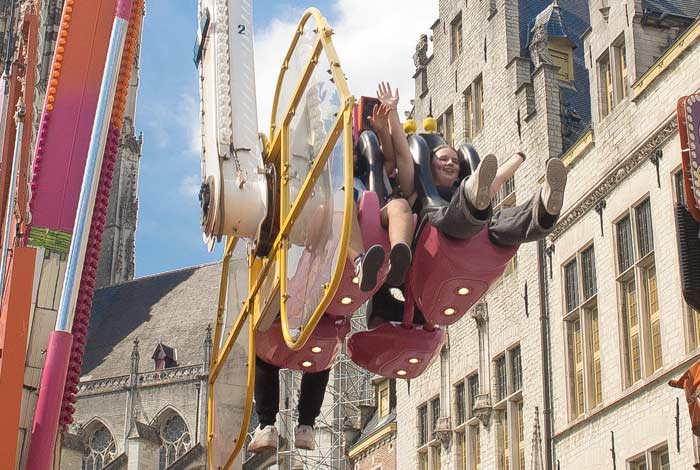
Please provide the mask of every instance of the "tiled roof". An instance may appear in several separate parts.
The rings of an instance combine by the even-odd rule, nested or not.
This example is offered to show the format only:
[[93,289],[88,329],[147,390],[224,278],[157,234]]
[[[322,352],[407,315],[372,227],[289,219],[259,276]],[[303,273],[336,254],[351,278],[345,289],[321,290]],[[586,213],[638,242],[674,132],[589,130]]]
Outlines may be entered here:
[[552,0],[521,0],[519,4],[521,23],[521,43],[523,48],[521,54],[525,57],[529,57],[528,47],[530,39],[530,33],[536,24],[546,24],[548,35],[552,37],[562,37],[570,40],[576,46],[573,51],[574,65],[574,79],[569,86],[561,86],[561,97],[563,116],[565,121],[564,152],[577,140],[590,123],[591,119],[591,108],[588,71],[585,66],[583,45],[581,37],[590,25],[588,2],[577,0],[558,0],[559,8],[554,7]]
[[204,346],[207,324],[215,325],[221,264],[217,263],[174,271],[142,278],[97,290],[95,294],[82,371],[82,375],[95,379],[128,374],[134,339],[139,338],[140,372],[154,369],[151,353],[161,341],[178,350],[178,361],[180,365],[198,364],[204,362]]
[[690,18],[695,19],[700,13],[700,0],[642,0],[642,7],[644,11]]

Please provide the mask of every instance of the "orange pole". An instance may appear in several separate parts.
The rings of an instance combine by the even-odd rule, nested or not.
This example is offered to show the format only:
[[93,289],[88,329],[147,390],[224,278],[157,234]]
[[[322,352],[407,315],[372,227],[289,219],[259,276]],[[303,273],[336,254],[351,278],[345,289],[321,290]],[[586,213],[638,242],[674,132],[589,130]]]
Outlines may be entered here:
[[0,319],[0,401],[5,404],[0,429],[0,469],[15,469],[16,465],[19,421],[28,333],[35,264],[36,249],[24,247],[14,248],[8,268],[7,285],[3,298]]

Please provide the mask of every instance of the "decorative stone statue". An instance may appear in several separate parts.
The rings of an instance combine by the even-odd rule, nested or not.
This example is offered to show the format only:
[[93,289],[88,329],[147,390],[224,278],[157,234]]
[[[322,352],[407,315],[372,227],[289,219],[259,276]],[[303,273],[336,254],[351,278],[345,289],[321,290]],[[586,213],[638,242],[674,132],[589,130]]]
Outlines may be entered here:
[[533,28],[533,34],[529,48],[531,57],[535,68],[537,68],[544,64],[554,64],[548,49],[548,35],[546,29],[546,24],[541,24]]
[[426,34],[421,34],[418,42],[416,46],[416,51],[413,57],[416,69],[424,68],[428,59],[427,55],[428,47],[428,38]]

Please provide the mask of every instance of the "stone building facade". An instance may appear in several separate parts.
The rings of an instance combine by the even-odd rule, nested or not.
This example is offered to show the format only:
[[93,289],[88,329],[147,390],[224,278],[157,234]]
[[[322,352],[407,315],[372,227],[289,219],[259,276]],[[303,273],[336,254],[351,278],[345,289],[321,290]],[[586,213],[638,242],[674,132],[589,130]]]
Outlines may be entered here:
[[677,98],[700,90],[697,66],[700,61],[700,3],[696,1],[498,1],[439,1],[439,18],[432,26],[433,54],[427,55],[428,37],[421,38],[416,51],[416,96],[412,115],[418,122],[431,113],[438,121],[439,130],[456,145],[469,140],[482,154],[494,153],[503,161],[515,150],[523,150],[529,158],[496,199],[497,207],[526,202],[538,189],[548,157],[562,157],[570,172],[564,211],[555,231],[544,243],[524,244],[502,278],[466,317],[448,328],[449,343],[423,376],[397,385],[397,467],[424,469],[647,469],[690,468],[697,458],[681,393],[665,384],[699,358],[698,317],[682,301],[673,209],[678,196],[680,152],[675,115]]
[[[63,438],[60,468],[68,470],[97,469],[206,469],[208,377],[212,346],[212,327],[216,316],[221,264],[217,263],[145,277],[104,288],[96,292],[73,424]],[[232,381],[240,386],[228,389],[230,403],[244,403],[247,349],[236,344],[229,359],[233,369],[226,369]],[[245,333],[240,344],[247,344]]]

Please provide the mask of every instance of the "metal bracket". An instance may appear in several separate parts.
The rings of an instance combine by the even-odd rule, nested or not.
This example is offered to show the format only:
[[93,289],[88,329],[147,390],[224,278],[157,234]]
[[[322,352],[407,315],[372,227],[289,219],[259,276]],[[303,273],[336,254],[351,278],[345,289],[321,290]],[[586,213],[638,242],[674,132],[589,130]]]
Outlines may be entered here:
[[649,156],[649,160],[653,163],[656,168],[657,184],[658,188],[661,188],[660,171],[660,161],[663,157],[663,152],[661,149],[657,149]]
[[603,214],[604,209],[605,211],[606,206],[606,202],[605,200],[601,200],[595,205],[594,210],[598,213],[600,222],[601,237],[604,237]]
[[547,255],[549,267],[549,273],[550,281],[553,277],[553,266],[552,259],[553,255],[555,252],[555,246],[554,244],[550,244],[549,246],[545,248],[544,253],[546,257]]

